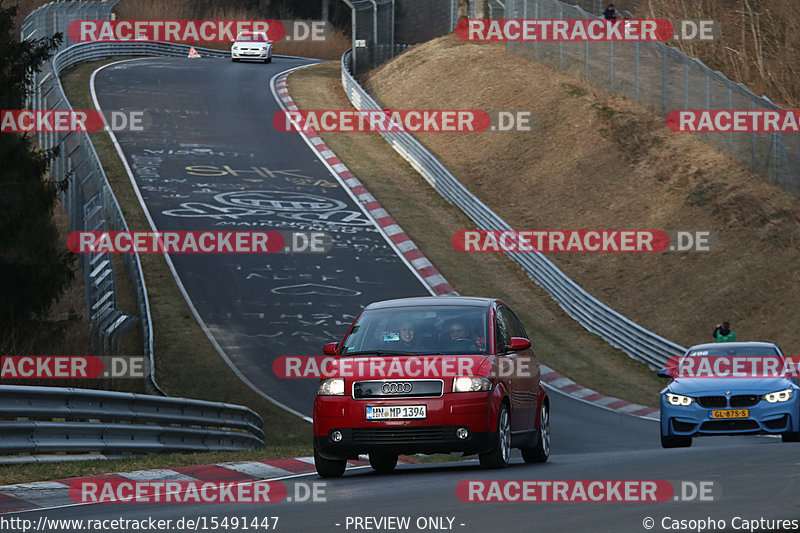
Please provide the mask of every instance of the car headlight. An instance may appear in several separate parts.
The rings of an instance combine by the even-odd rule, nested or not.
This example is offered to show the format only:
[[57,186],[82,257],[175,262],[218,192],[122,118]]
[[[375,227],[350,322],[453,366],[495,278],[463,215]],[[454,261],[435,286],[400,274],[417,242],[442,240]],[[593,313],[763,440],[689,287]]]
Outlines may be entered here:
[[693,401],[691,397],[673,393],[666,393],[667,402],[672,405],[679,406],[686,406],[690,405]]
[[774,392],[763,395],[763,399],[770,403],[776,403],[789,401],[793,396],[795,392],[791,389],[786,389]]
[[318,391],[318,395],[344,395],[345,387],[343,378],[329,378],[324,380],[320,383]]
[[464,376],[458,377],[453,381],[453,392],[480,392],[492,390],[492,381],[485,377],[477,377]]
[[237,50],[239,49],[239,45],[235,44],[232,47],[233,50]]

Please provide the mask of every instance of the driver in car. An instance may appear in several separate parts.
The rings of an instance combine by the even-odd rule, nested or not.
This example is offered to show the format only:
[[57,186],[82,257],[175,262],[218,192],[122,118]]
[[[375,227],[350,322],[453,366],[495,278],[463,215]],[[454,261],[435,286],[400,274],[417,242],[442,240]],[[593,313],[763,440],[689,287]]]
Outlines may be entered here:
[[463,320],[455,319],[448,323],[445,329],[445,338],[448,348],[452,350],[469,349],[473,350],[482,349],[483,339],[480,339],[473,333],[471,328]]
[[470,337],[468,329],[466,325],[462,322],[459,321],[455,321],[450,323],[448,327],[449,341],[456,341],[460,339],[464,339],[472,341]]

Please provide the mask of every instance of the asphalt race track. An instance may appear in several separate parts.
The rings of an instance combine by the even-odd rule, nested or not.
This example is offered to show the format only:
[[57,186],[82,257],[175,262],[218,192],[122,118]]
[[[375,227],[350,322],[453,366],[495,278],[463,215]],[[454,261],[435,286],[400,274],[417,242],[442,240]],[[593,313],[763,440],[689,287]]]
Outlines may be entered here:
[[316,383],[313,379],[291,380],[277,378],[272,371],[272,360],[281,355],[321,355],[322,344],[340,339],[359,311],[369,302],[398,297],[431,295],[424,285],[297,133],[277,132],[271,118],[280,108],[270,90],[270,79],[277,73],[311,61],[276,58],[269,64],[214,59],[163,58],[120,62],[96,72],[95,90],[102,110],[144,111],[144,131],[122,131],[115,133],[157,230],[278,230],[321,230],[333,236],[334,246],[330,253],[256,254],[170,254],[176,271],[206,327],[239,371],[268,396],[310,417]]
[[[799,483],[797,474],[800,445],[782,444],[778,438],[740,437],[697,439],[691,449],[661,450],[657,422],[609,412],[558,394],[553,394],[553,454],[548,464],[526,465],[517,455],[509,468],[500,471],[482,470],[476,461],[430,465],[402,465],[391,475],[377,475],[368,467],[347,472],[342,479],[322,481],[314,474],[283,479],[289,497],[305,494],[305,486],[321,482],[326,501],[310,502],[285,501],[263,505],[243,504],[95,504],[7,515],[38,521],[38,516],[89,519],[172,519],[206,517],[243,517],[249,521],[256,517],[279,516],[277,531],[298,532],[369,531],[345,526],[348,517],[411,517],[411,527],[400,531],[438,531],[443,529],[418,529],[414,522],[421,517],[452,517],[452,531],[507,532],[645,532],[642,523],[648,517],[655,519],[654,531],[667,531],[660,524],[665,517],[676,519],[704,519],[725,520],[729,528],[734,517],[775,519],[800,517]],[[472,503],[458,500],[455,487],[462,480],[539,480],[578,479],[637,479],[668,480],[677,488],[681,482],[715,481],[714,501],[646,503]]]
[[[273,397],[308,415],[314,383],[276,379],[270,370],[273,357],[288,354],[319,354],[320,344],[338,338],[359,308],[372,300],[429,293],[297,135],[273,132],[270,119],[278,108],[267,86],[273,74],[306,62],[275,57],[272,64],[233,64],[224,60],[153,59],[123,62],[98,71],[95,85],[103,109],[148,110],[151,121],[145,133],[117,134],[156,227],[175,230],[268,228],[273,229],[326,228],[339,244],[327,255],[304,254],[260,256],[172,255],[176,270],[205,324],[238,368]],[[552,457],[547,464],[526,465],[516,453],[508,470],[482,470],[476,462],[402,465],[391,475],[376,475],[369,467],[348,471],[342,479],[322,481],[313,473],[283,480],[291,497],[299,484],[323,483],[325,502],[284,501],[266,505],[240,504],[95,504],[13,514],[6,516],[115,519],[225,517],[280,517],[276,530],[290,533],[352,531],[586,532],[699,531],[673,528],[664,518],[725,520],[726,529],[735,532],[733,518],[800,519],[800,444],[787,444],[769,437],[727,437],[695,439],[692,449],[662,450],[657,422],[611,412],[552,392]],[[669,501],[661,503],[483,503],[459,501],[455,488],[461,480],[669,480],[680,497],[681,482],[714,482],[713,501]],[[411,525],[405,529],[354,527],[347,517],[395,517],[411,517]],[[422,517],[446,517],[421,529],[415,521]],[[645,528],[648,516],[654,520],[654,528]]]

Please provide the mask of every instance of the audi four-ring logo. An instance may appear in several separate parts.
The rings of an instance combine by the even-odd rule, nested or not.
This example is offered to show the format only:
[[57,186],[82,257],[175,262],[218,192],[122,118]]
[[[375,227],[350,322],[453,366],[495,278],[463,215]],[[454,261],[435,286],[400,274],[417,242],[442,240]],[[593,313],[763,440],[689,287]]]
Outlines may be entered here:
[[396,394],[407,393],[411,392],[412,388],[412,384],[408,382],[393,382],[389,383],[384,383],[381,389],[384,394]]

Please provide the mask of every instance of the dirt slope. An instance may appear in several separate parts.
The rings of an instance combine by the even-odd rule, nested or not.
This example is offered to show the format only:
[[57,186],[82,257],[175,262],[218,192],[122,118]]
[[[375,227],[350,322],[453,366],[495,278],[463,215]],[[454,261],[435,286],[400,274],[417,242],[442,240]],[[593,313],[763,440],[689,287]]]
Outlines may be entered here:
[[509,53],[500,44],[464,43],[450,35],[415,47],[373,73],[365,85],[384,107],[396,109],[532,109],[538,117],[537,129],[529,133],[420,134],[418,138],[468,187],[516,229],[667,229],[712,230],[720,240],[716,250],[708,253],[606,254],[550,254],[552,261],[599,299],[644,326],[682,345],[709,341],[714,324],[729,319],[740,340],[777,341],[787,353],[800,354],[800,223],[800,200],[755,176],[689,134],[671,133],[663,119],[622,98],[613,97],[563,73]]

